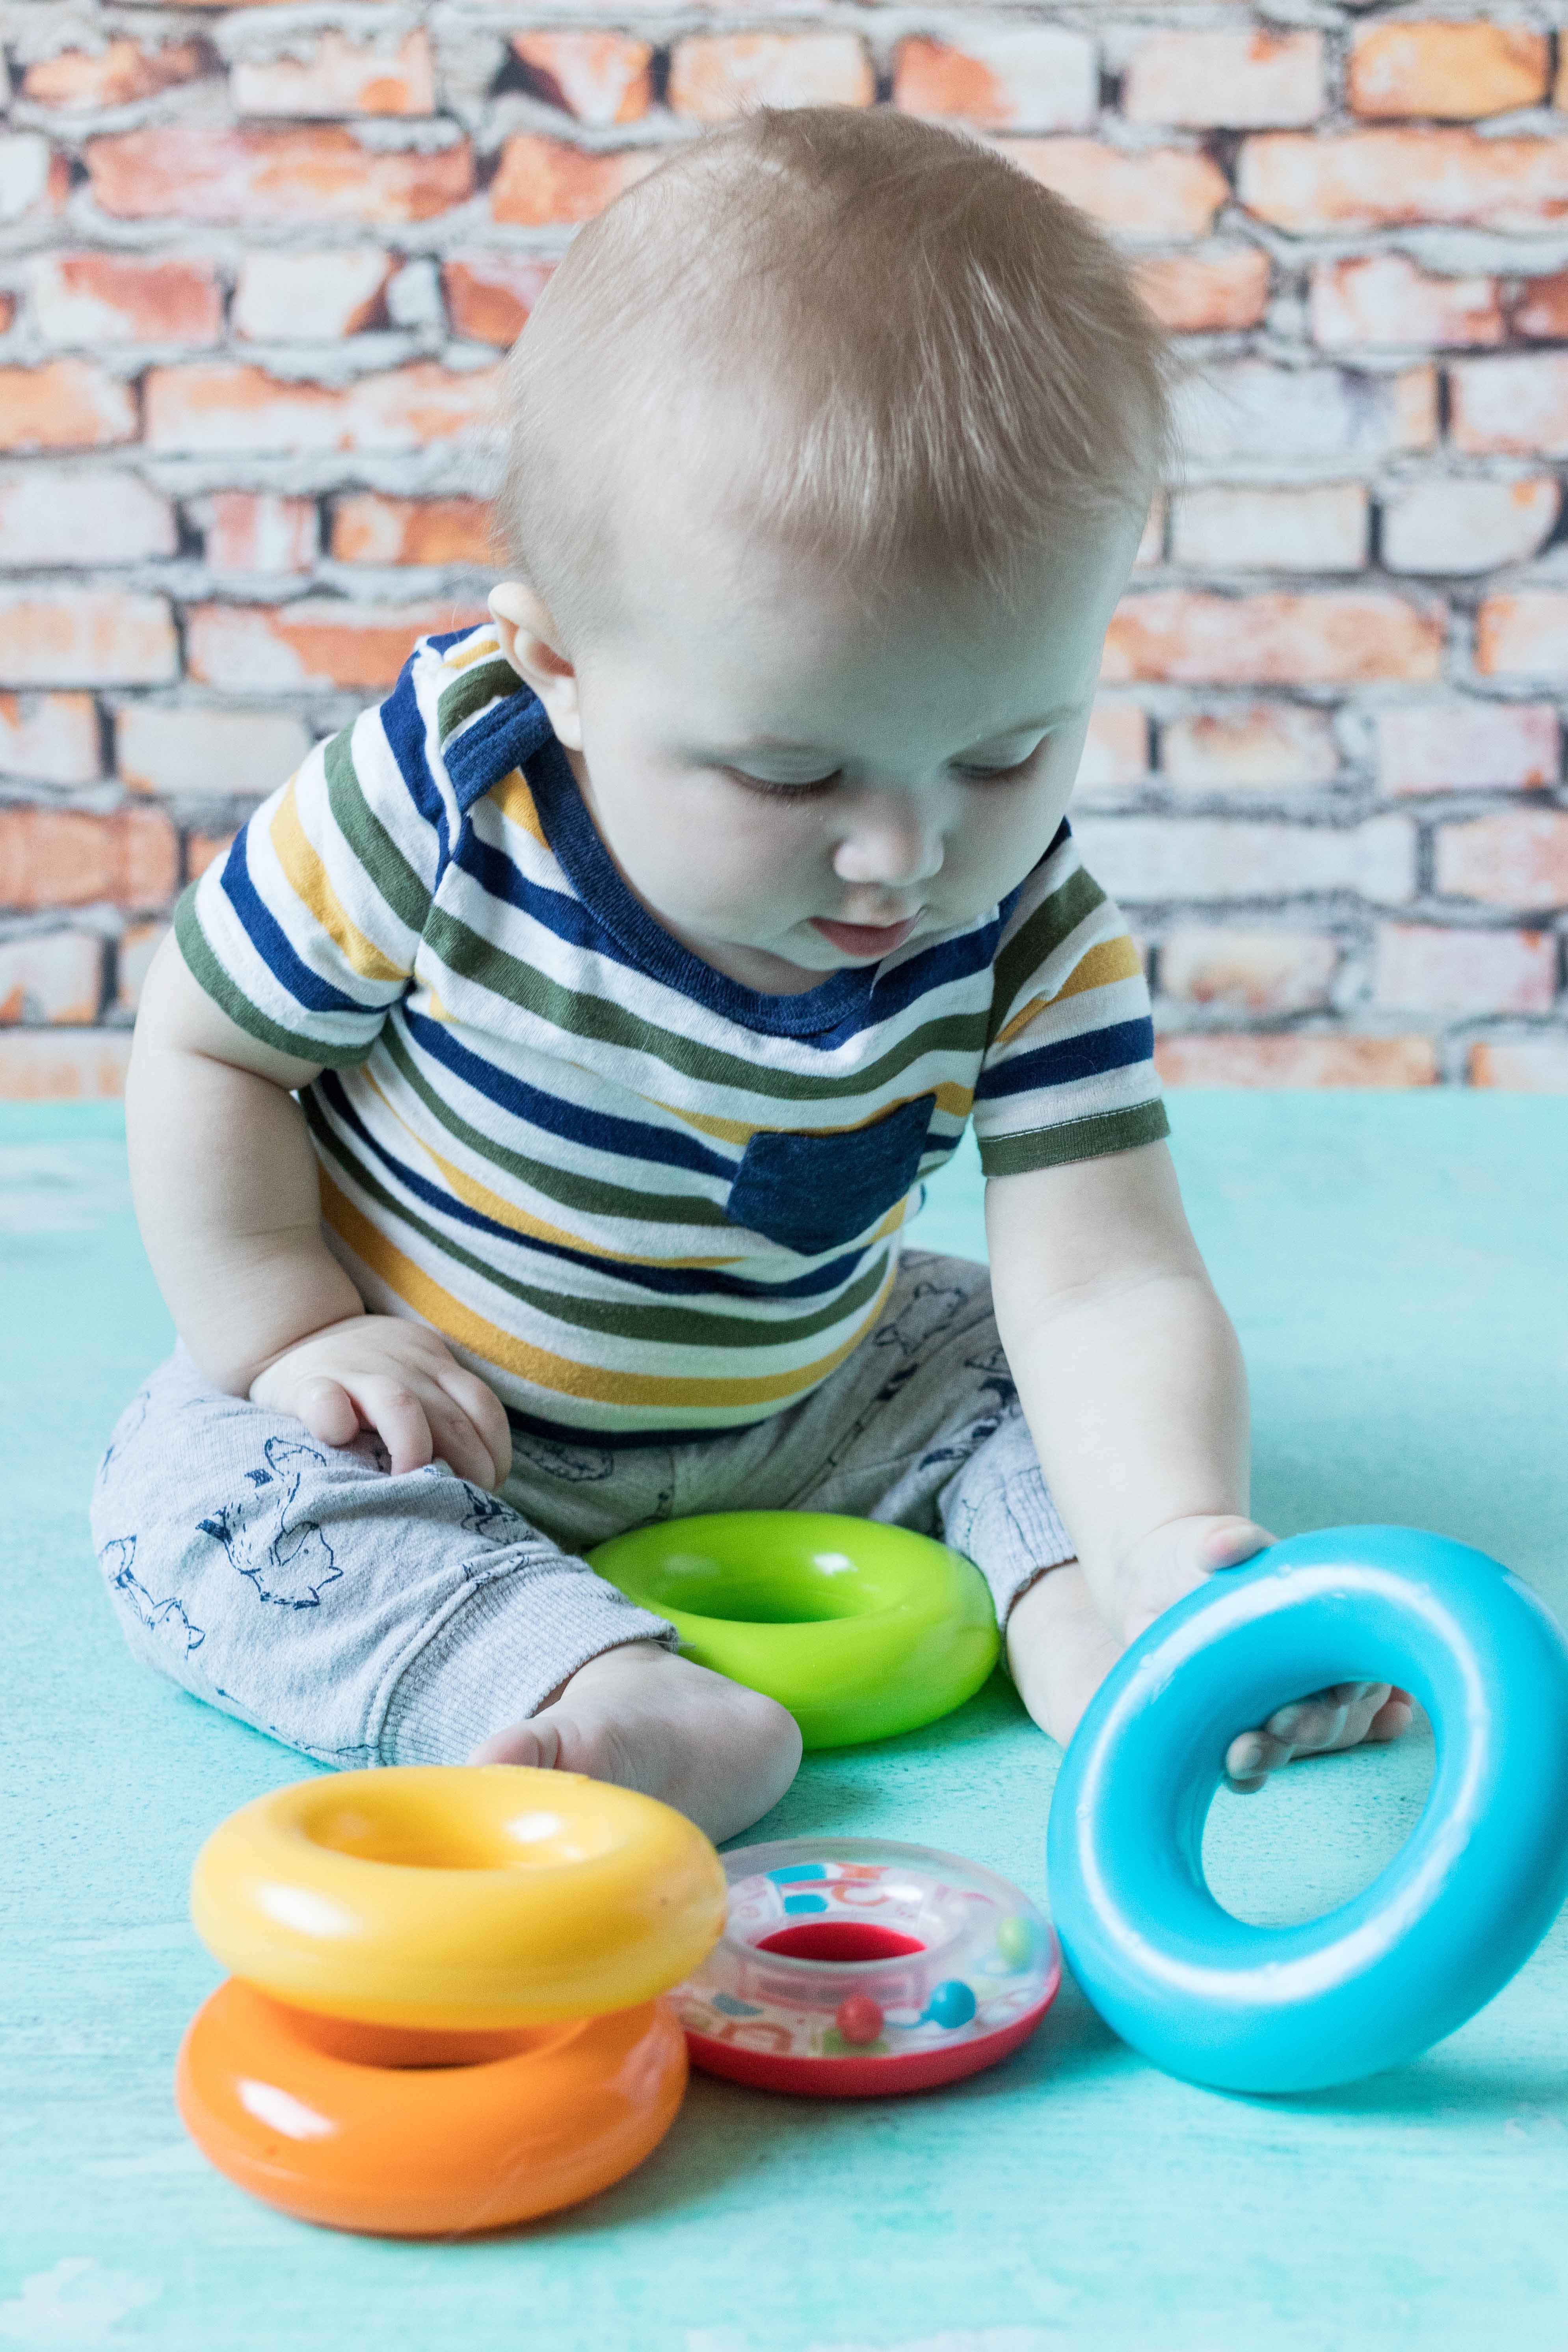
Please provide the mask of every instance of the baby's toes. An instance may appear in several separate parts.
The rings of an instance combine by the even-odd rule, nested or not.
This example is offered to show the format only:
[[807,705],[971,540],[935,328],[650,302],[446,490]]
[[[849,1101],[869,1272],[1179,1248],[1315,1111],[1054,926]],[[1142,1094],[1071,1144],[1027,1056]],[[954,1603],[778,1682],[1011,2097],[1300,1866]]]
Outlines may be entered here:
[[494,1734],[471,1751],[465,1760],[470,1766],[500,1763],[556,1769],[560,1761],[560,1735],[555,1724],[539,1718],[522,1719]]

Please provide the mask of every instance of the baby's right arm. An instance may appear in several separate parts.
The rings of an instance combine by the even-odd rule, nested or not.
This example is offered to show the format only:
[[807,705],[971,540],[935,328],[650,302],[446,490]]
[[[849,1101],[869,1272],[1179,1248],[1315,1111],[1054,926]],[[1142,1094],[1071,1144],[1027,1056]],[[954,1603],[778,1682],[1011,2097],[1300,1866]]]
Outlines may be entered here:
[[125,1089],[131,1183],[141,1234],[159,1287],[189,1354],[214,1386],[297,1416],[325,1444],[348,1444],[361,1425],[380,1431],[399,1473],[440,1454],[459,1474],[497,1487],[510,1470],[510,1438],[504,1409],[487,1385],[458,1363],[437,1333],[407,1318],[366,1315],[363,1299],[321,1238],[317,1164],[303,1114],[290,1091],[310,1083],[322,1066],[274,1051],[232,1022],[195,981],[172,935],[161,946],[143,982]]

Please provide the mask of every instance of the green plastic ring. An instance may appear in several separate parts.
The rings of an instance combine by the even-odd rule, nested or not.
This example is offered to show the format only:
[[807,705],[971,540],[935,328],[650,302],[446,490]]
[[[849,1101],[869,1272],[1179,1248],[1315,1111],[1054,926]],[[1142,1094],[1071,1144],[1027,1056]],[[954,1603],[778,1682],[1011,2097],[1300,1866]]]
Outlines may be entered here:
[[629,1599],[676,1625],[682,1655],[775,1699],[795,1717],[807,1749],[853,1745],[916,1728],[959,1707],[987,1679],[998,1657],[999,1637],[988,1589],[974,1565],[950,1547],[903,1528],[844,1515],[780,1510],[709,1514],[648,1525],[606,1541],[586,1555],[591,1567]]

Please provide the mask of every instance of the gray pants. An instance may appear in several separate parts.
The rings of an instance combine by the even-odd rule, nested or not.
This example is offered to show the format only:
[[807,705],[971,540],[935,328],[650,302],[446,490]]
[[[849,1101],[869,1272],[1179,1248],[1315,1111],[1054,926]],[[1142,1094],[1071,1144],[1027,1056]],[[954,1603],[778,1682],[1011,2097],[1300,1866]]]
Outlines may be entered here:
[[337,1768],[460,1762],[487,1736],[532,1712],[589,1658],[632,1640],[676,1641],[672,1626],[630,1603],[584,1563],[584,1549],[647,1522],[722,1509],[800,1508],[856,1514],[939,1536],[970,1557],[987,1578],[1000,1620],[1041,1569],[1071,1557],[1072,1548],[1046,1488],[998,1340],[985,1268],[967,1260],[907,1252],[879,1324],[837,1371],[796,1406],[741,1433],[668,1446],[568,1446],[514,1433],[512,1471],[499,1495],[469,1484],[439,1460],[396,1476],[374,1431],[339,1449],[312,1439],[302,1423],[210,1386],[180,1345],[126,1405],[95,1475],[91,1533],[111,1601],[132,1652],[201,1698]]

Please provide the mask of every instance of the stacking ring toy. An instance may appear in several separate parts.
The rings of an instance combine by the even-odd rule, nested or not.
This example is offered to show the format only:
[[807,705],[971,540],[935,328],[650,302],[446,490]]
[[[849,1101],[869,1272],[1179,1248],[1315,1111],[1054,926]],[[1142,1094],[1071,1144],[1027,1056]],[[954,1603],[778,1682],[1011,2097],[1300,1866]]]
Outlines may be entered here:
[[697,2067],[760,2087],[821,2096],[875,2095],[923,2089],[980,2071],[1006,2056],[1035,2031],[1060,1985],[1060,1958],[1051,1928],[1021,1890],[973,1863],[921,1846],[877,1840],[810,1838],[736,1849],[723,1857],[731,1897],[726,1932],[699,1969],[671,1996]]
[[202,1846],[192,1876],[192,1916],[205,1943],[236,1973],[204,2003],[184,2036],[175,2066],[175,2103],[186,2127],[215,2166],[260,2199],[302,2218],[345,2229],[416,2237],[501,2227],[581,2200],[621,2178],[658,2145],[681,2103],[688,2068],[683,2036],[663,1992],[703,1956],[722,1927],[727,1886],[717,1854],[695,1825],[653,1799],[563,1772],[489,1766],[387,1769],[316,1777],[240,1808]]
[[[1367,1526],[1296,1537],[1214,1577],[1160,1617],[1118,1662],[1084,1714],[1058,1774],[1047,1836],[1050,1906],[1068,1960],[1093,2004],[1121,2035],[1170,2074],[1222,2089],[1279,2093],[1342,2084],[1413,2057],[1467,2020],[1510,1979],[1539,1942],[1568,1892],[1568,1643],[1539,1598],[1499,1563],[1471,1547],[1396,1527]],[[1308,1925],[1274,1928],[1244,1924],[1220,1907],[1204,1882],[1200,1843],[1230,1739],[1294,1697],[1351,1679],[1392,1680],[1414,1692],[1433,1720],[1436,1766],[1423,1812],[1401,1852],[1362,1894]]]
[[931,1538],[871,1520],[826,1513],[761,1511],[710,1514],[649,1525],[611,1539],[586,1555],[593,1568],[630,1599],[676,1625],[683,1655],[779,1701],[796,1719],[806,1748],[838,1747],[885,1738],[928,1723],[960,1706],[990,1676],[1000,1643],[988,1588],[970,1560]]
[[682,2033],[665,2000],[572,2023],[496,2035],[428,2035],[299,2012],[232,1977],[200,2009],[186,2033],[176,2062],[176,2105],[186,2127],[213,2164],[258,2199],[307,2221],[364,2233],[407,2236],[461,2235],[513,2223],[582,2200],[614,2183],[650,2154],[675,2118],[688,2078]]
[[367,2021],[434,2029],[506,2029],[598,2013],[644,2002],[685,1975],[721,1930],[725,1878],[709,1840],[679,1813],[641,1794],[570,1773],[497,1766],[390,1768],[321,1776],[287,1786],[241,1807],[213,1832],[195,1857],[191,1890],[192,1919],[205,1944],[235,1974],[297,2008]]

